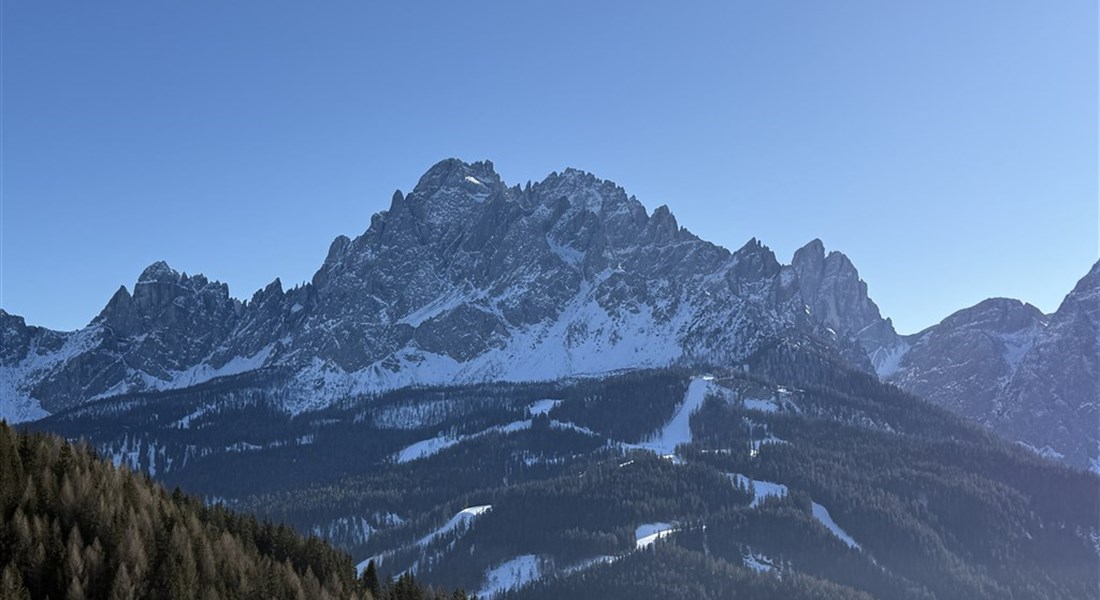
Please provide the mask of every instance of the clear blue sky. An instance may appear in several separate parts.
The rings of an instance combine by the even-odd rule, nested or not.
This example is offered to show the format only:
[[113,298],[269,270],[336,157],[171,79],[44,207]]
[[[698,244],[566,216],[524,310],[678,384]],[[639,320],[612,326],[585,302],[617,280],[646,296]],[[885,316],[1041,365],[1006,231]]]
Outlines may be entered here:
[[880,306],[902,332],[914,332],[988,296],[1012,296],[1051,311],[1097,258],[1097,6],[1095,1],[726,1],[705,3],[481,2],[310,2],[138,1],[76,2],[7,0],[3,4],[3,308],[44,326],[72,330],[93,318],[121,283],[130,287],[143,267],[156,260],[224,281],[242,299],[278,276],[288,286],[310,279],[335,235],[360,235],[397,187],[408,191],[424,170],[441,158],[492,159],[508,183],[523,183],[572,165],[621,184],[651,209],[667,203],[684,227],[734,250],[755,235],[787,262],[795,249],[814,237],[851,256]]

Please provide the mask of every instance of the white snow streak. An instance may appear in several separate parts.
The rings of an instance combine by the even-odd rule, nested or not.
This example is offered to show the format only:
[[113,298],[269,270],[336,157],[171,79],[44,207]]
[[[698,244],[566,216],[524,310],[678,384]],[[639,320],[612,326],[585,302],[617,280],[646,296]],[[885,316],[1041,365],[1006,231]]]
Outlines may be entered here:
[[683,402],[669,422],[655,436],[639,444],[624,444],[624,448],[648,450],[652,451],[661,456],[674,456],[677,445],[690,443],[692,439],[689,417],[701,407],[706,398],[710,385],[711,377],[700,377],[693,379],[690,383]]
[[784,497],[788,494],[788,489],[785,485],[762,480],[755,480],[743,475],[736,473],[726,473],[727,477],[734,483],[748,487],[750,483],[754,493],[754,498],[749,506],[756,507],[763,499],[769,496]]
[[861,549],[860,545],[839,526],[833,520],[825,507],[815,502],[811,504],[813,515],[827,528],[843,542],[851,548],[856,549]]
[[527,554],[514,558],[486,571],[483,587],[477,594],[479,598],[490,599],[499,592],[517,589],[542,576],[538,556]]
[[645,524],[636,528],[636,549],[642,549],[651,545],[659,539],[667,536],[676,531],[673,525],[668,523],[658,522],[656,523]]

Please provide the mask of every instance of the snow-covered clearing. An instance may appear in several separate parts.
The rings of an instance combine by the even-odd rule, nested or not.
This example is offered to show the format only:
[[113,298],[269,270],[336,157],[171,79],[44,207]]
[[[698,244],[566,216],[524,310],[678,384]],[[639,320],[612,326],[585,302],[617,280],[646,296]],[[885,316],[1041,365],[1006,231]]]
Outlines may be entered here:
[[642,549],[651,545],[659,539],[668,535],[676,531],[674,525],[668,523],[658,522],[656,523],[645,524],[636,528],[636,549]]
[[706,376],[694,378],[690,383],[683,402],[671,419],[658,433],[649,439],[639,444],[624,444],[623,448],[649,450],[661,456],[673,456],[677,445],[690,443],[692,439],[690,427],[690,416],[701,407],[710,388],[713,377]]
[[756,399],[750,398],[743,401],[744,407],[748,410],[754,410],[769,413],[774,413],[778,411],[778,406],[772,399]]
[[441,527],[429,534],[419,540],[418,543],[422,548],[426,546],[436,539],[450,533],[460,526],[468,526],[476,518],[491,510],[491,505],[482,505],[467,508],[460,511]]
[[519,588],[530,582],[538,579],[541,575],[540,565],[538,557],[532,554],[526,554],[514,558],[486,571],[483,586],[477,594],[479,598],[489,599],[501,592]]
[[544,400],[539,400],[531,404],[528,408],[529,413],[533,416],[542,415],[546,414],[561,403],[561,399],[542,399]]
[[[399,451],[394,457],[398,463],[403,463],[430,457],[452,446],[462,442],[473,440],[491,433],[501,433],[505,434],[530,429],[533,421],[529,419],[489,428],[472,434],[458,435],[445,434],[416,442]],[[550,428],[562,430],[572,430],[587,435],[599,437],[599,434],[589,429],[570,422],[562,422],[554,420],[550,422]]]
[[726,475],[730,478],[731,482],[748,487],[750,483],[754,493],[754,498],[749,506],[756,507],[763,499],[769,496],[785,497],[788,493],[788,489],[786,485],[760,480],[755,480],[743,475],[735,473],[727,473]]
[[405,448],[398,453],[396,457],[397,462],[402,463],[429,457],[441,451],[458,443],[463,438],[448,436],[437,436],[437,437],[417,442]]
[[861,549],[860,545],[838,525],[832,519],[827,509],[819,503],[812,502],[812,514],[827,528],[843,542],[851,548],[856,549]]
[[762,554],[754,552],[743,558],[745,566],[759,573],[772,571],[774,568],[773,560]]
[[[443,525],[418,540],[415,544],[423,549],[437,539],[450,533],[461,527],[469,527],[474,520],[491,510],[492,505],[482,505],[465,508],[457,513]],[[390,550],[381,554],[370,557],[358,563],[356,567],[359,572],[363,571],[373,559],[377,564],[381,564],[386,557],[391,555],[397,550]],[[415,565],[409,569],[415,569]]]

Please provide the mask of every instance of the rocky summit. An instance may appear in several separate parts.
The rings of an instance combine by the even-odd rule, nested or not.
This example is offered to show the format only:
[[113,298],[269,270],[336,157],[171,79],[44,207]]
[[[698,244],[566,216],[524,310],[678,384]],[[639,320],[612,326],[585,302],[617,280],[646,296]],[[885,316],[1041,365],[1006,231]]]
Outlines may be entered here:
[[1035,307],[1017,300],[994,298],[955,313],[931,328],[901,340],[888,368],[880,373],[887,381],[988,426],[1008,438],[1028,445],[1041,454],[1100,472],[1097,455],[1100,414],[1096,403],[1100,402],[1100,262],[1083,277],[1054,313],[1045,315]]
[[[185,388],[219,377],[254,371],[268,373],[287,391],[285,410],[293,412],[324,406],[342,398],[419,384],[549,380],[668,365],[736,365],[775,340],[821,344],[848,363],[979,420],[1025,443],[1082,461],[1096,456],[1095,431],[1071,451],[1061,438],[1078,434],[1066,421],[1096,414],[1096,353],[1097,319],[1095,270],[1051,317],[1019,303],[992,301],[961,312],[916,336],[900,337],[876,307],[850,259],[813,239],[786,266],[755,238],[734,252],[693,236],[664,205],[651,212],[617,185],[571,168],[524,187],[507,185],[488,161],[471,163],[449,158],[428,169],[410,193],[395,192],[388,210],[377,213],[362,236],[337,238],[310,283],[285,291],[278,279],[243,302],[231,297],[227,285],[180,273],[162,262],[147,267],[131,290],[120,288],[90,325],[72,333],[27,326],[22,318],[0,312],[1,415],[11,421],[30,420],[86,402],[134,392]],[[1030,431],[1024,422],[1042,423],[1043,435]]]

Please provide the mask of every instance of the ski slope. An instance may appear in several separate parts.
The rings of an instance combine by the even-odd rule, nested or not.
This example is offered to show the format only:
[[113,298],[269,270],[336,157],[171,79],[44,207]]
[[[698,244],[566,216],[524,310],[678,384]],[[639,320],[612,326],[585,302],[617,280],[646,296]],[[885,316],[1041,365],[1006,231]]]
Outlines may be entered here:
[[648,440],[638,444],[624,444],[624,448],[648,450],[653,452],[660,456],[674,456],[677,445],[690,443],[692,439],[690,427],[690,416],[700,408],[705,400],[713,378],[708,376],[694,378],[690,383],[683,402],[669,422],[654,436]]

